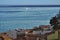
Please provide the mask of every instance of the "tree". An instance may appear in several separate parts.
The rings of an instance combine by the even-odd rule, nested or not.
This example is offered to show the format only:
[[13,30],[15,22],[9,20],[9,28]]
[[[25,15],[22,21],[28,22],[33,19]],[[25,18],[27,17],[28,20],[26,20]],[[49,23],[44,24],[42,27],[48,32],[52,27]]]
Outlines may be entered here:
[[52,18],[50,21],[51,27],[52,25],[54,30],[58,30],[58,36],[59,40],[60,40],[59,36],[60,38],[60,29],[59,31],[60,25],[60,10],[58,15],[57,13],[57,16],[53,17]]
[[52,17],[52,19],[50,21],[51,26],[53,26],[53,29],[56,30],[58,25],[57,23],[58,23],[56,16],[54,17]]

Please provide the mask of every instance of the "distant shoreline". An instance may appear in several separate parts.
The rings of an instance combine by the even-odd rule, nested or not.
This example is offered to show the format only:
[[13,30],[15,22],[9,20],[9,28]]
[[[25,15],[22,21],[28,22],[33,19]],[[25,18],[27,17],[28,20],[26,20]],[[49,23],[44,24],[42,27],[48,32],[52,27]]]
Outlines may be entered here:
[[60,7],[60,5],[0,5],[0,7]]

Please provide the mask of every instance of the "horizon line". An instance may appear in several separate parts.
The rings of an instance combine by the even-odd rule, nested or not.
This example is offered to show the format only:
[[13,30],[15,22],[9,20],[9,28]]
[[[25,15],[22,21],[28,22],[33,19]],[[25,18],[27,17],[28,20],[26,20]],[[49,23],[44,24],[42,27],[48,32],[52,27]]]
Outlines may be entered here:
[[60,5],[0,5],[0,7],[60,7]]

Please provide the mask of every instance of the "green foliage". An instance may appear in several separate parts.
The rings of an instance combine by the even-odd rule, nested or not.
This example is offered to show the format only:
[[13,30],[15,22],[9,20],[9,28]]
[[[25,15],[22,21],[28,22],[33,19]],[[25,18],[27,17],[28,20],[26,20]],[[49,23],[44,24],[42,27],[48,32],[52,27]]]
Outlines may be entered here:
[[50,21],[51,26],[53,26],[54,31],[56,29],[58,25],[58,21],[56,17],[57,16],[53,17],[52,18]]

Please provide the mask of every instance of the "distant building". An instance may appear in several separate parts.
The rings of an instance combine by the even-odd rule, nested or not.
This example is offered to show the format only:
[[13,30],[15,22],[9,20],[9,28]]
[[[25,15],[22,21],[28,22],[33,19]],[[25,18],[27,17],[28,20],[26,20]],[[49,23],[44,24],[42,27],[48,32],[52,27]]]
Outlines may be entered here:
[[[53,31],[53,28],[49,25],[43,25],[39,26],[39,27],[34,29],[33,34],[44,34],[49,33]],[[37,29],[37,30],[36,31],[36,29]]]
[[12,40],[8,35],[7,33],[0,33],[0,37],[1,37],[5,40]]
[[13,39],[17,38],[17,31],[13,30],[10,30],[6,33],[10,36],[9,37]]
[[49,33],[53,31],[53,27],[52,27],[49,25],[44,25],[40,28],[42,29],[41,32],[42,30],[44,34]]

